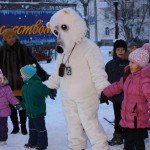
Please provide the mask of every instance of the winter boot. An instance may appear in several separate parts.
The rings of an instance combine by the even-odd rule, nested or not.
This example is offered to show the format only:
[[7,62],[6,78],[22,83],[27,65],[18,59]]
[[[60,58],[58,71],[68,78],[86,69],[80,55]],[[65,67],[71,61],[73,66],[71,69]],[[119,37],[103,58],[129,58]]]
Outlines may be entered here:
[[11,133],[11,134],[15,134],[19,132],[19,126],[17,125],[15,125]]
[[18,120],[17,111],[12,105],[10,105],[11,111],[12,112],[10,117],[13,125],[13,129],[11,133],[11,134],[15,134],[19,132],[19,124]]
[[125,141],[123,150],[135,150],[135,149],[134,145],[130,143],[131,144],[127,144],[127,141],[126,143]]
[[26,125],[24,124],[25,125],[21,125],[21,131],[23,135],[26,135],[27,133]]
[[23,146],[26,148],[36,148],[36,145],[33,145],[28,143]]
[[27,120],[26,114],[26,110],[23,110],[19,111],[20,118],[21,130],[21,131],[23,135],[26,135],[27,134],[26,123],[26,118]]
[[113,136],[113,137],[109,142],[108,140],[108,144],[111,146],[124,144],[123,143],[122,135],[118,133],[114,133]]
[[[135,148],[133,147],[129,150],[135,150]],[[123,150],[128,150],[128,149],[124,147]]]
[[0,146],[2,146],[7,145],[6,141],[0,141]]
[[42,147],[38,146],[37,145],[36,150],[46,150],[46,147]]

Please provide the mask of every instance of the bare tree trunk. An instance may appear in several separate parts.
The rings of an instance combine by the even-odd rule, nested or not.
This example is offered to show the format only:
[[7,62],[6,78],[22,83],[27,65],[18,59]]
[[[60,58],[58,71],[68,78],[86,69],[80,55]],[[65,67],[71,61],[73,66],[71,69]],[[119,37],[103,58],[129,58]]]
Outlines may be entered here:
[[84,18],[88,29],[87,34],[88,39],[90,37],[89,26],[89,19],[88,8],[89,0],[80,0],[81,4],[82,3],[84,10]]

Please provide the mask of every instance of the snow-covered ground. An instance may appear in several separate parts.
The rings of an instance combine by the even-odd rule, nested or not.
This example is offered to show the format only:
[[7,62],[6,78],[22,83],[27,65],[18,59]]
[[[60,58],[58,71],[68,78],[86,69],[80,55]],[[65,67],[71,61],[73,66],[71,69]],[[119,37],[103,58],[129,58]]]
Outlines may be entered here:
[[[67,143],[67,136],[66,123],[62,109],[62,105],[60,93],[60,90],[58,90],[56,99],[55,101],[50,99],[51,98],[47,98],[46,102],[47,104],[47,109],[46,124],[48,135],[48,141],[49,145],[47,149],[48,150],[69,150]],[[28,139],[28,135],[23,135],[20,133],[14,135],[10,134],[10,133],[12,129],[12,124],[9,118],[8,122],[8,126],[9,130],[8,136],[7,145],[0,147],[0,150],[26,150],[26,148],[24,148],[24,144],[27,143]],[[114,117],[113,114],[112,103],[108,104],[110,105],[103,104],[99,105],[99,109],[98,113],[99,119],[104,128],[105,131],[109,140],[110,139],[112,138],[113,130],[114,132],[113,127],[111,124],[104,120],[104,117],[108,118],[108,120],[113,121]],[[104,58],[105,63],[111,59],[111,56],[109,55],[109,51],[111,51],[113,47],[100,47],[101,51]],[[49,73],[51,73],[54,68],[54,61],[52,62],[47,64],[45,63],[41,63],[42,67]],[[123,149],[123,145],[118,145],[120,146],[112,146],[111,145],[110,150],[121,150]],[[150,139],[145,140],[146,146],[146,150],[150,150]],[[87,143],[87,149],[85,150],[91,150],[91,146],[89,140]]]

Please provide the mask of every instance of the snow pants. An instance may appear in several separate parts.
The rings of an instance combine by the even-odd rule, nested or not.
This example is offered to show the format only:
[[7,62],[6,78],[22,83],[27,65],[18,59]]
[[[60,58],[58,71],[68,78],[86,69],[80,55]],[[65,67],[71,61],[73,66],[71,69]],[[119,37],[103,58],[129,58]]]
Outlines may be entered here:
[[[14,106],[10,104],[11,112],[11,113],[10,117],[14,128],[18,128],[19,126],[19,122],[21,125],[22,126],[26,128],[26,121],[27,119],[26,114],[26,110],[17,111],[14,107]],[[15,97],[21,101],[22,99],[22,97],[18,96]],[[19,117],[18,115],[19,113]]]
[[69,147],[74,150],[81,150],[86,148],[86,137],[84,133],[87,135],[90,141],[92,146],[92,150],[108,150],[108,146],[106,136],[102,127],[98,120],[97,112],[99,107],[98,96],[92,95],[94,96],[88,97],[87,97],[84,99],[71,99],[64,97],[62,97],[63,105],[64,112],[66,117],[68,130],[68,137]]
[[45,124],[45,117],[40,117],[38,118],[29,118],[29,139],[28,143],[34,145],[41,146],[39,147],[46,148],[48,145],[48,141],[47,132]]
[[0,117],[0,141],[6,141],[8,137],[8,130],[7,123],[8,117]]
[[125,142],[124,141],[124,146],[125,150],[145,150],[145,144],[144,139],[147,138],[148,138],[148,136],[147,129],[143,129],[137,128],[134,129],[124,128],[123,131]]
[[123,103],[119,102],[121,103],[113,103],[113,106],[115,119],[114,134],[115,133],[122,135],[122,128],[119,123],[121,119],[121,104]]

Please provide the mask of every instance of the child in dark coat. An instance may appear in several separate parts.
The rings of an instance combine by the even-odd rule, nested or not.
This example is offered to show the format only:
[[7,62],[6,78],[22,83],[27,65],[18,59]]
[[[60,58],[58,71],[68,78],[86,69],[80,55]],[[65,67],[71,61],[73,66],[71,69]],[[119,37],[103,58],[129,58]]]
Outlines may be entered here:
[[29,119],[29,139],[27,144],[25,144],[25,147],[28,148],[36,148],[36,150],[44,150],[46,149],[48,145],[48,141],[47,132],[45,124],[46,106],[45,100],[46,98],[49,94],[49,90],[46,85],[44,85],[39,77],[36,72],[38,71],[34,65],[26,65],[20,69],[21,75],[24,82],[24,84],[22,88],[22,93],[23,99],[21,105],[22,103],[22,107],[26,109],[26,112]]
[[6,141],[8,137],[8,129],[7,124],[8,116],[10,116],[11,112],[11,110],[9,106],[9,102],[10,103],[14,106],[16,107],[18,106],[19,108],[19,100],[14,96],[12,91],[9,85],[8,84],[8,80],[4,77],[2,72],[0,68],[0,146],[6,145]]
[[[120,80],[120,79],[123,75],[124,71],[124,69],[128,64],[129,63],[127,57],[126,59],[127,46],[126,42],[123,40],[117,40],[114,44],[113,55],[113,59],[108,62],[105,67],[105,70],[108,76],[108,81],[111,83],[113,83]],[[121,105],[123,98],[123,92],[115,95],[109,99],[113,102],[114,116],[114,123],[115,121],[113,137],[112,139],[108,141],[108,144],[112,146],[115,145],[119,145],[123,143],[122,134],[122,129],[120,125],[119,124],[121,118],[121,114],[120,109],[121,111]]]

